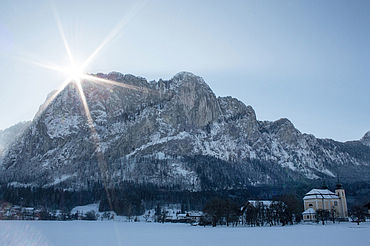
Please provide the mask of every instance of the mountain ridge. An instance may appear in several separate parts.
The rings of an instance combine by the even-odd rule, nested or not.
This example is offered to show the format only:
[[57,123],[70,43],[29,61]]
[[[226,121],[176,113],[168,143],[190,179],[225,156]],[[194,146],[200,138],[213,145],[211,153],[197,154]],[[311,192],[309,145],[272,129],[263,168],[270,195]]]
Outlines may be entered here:
[[[95,143],[76,87],[72,82],[35,118],[30,127],[9,149],[2,159],[0,177],[2,182],[7,183],[31,184],[37,186],[59,186],[81,189],[93,182],[102,182],[104,177],[108,177],[109,185],[114,185],[124,181],[131,181],[137,183],[150,183],[162,186],[172,186],[182,189],[196,190],[216,188],[235,188],[261,184],[283,183],[287,181],[301,182],[305,180],[324,179],[332,179],[338,176],[345,180],[358,179],[368,179],[370,175],[370,148],[366,138],[348,143],[344,143],[328,139],[319,139],[310,134],[301,133],[288,119],[284,118],[274,121],[258,121],[253,108],[232,97],[217,97],[202,78],[187,72],[178,73],[170,80],[148,81],[144,78],[114,72],[107,74],[97,74],[93,76],[117,82],[113,84],[102,84],[84,80],[82,85],[94,124],[94,130],[98,137],[98,143]],[[99,164],[99,151],[101,150],[105,165]]]

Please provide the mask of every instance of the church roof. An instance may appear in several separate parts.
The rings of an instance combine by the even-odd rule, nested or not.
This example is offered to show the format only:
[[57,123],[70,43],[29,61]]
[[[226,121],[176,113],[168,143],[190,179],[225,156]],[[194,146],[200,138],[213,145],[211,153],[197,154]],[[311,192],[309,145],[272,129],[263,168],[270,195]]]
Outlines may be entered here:
[[306,194],[304,198],[303,198],[304,200],[309,199],[326,199],[339,198],[336,194],[331,191],[327,189],[313,189],[307,193]]

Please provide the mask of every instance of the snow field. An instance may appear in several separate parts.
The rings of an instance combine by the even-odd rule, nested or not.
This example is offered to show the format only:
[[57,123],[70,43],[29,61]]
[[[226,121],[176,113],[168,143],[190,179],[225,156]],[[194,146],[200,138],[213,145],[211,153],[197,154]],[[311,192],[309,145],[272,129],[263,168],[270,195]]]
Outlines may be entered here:
[[150,245],[158,245],[165,246],[174,245],[178,246],[203,245],[210,245],[214,246],[223,245],[248,245],[269,246],[276,245],[293,246],[332,245],[339,246],[343,245],[370,246],[370,222],[363,223],[358,226],[352,223],[330,224],[324,226],[315,224],[304,224],[281,227],[209,227],[191,226],[187,224],[131,223],[112,221],[0,221],[0,246],[21,246],[25,245],[38,246],[87,245],[91,246],[104,245],[122,245],[126,246],[135,245],[139,246]]

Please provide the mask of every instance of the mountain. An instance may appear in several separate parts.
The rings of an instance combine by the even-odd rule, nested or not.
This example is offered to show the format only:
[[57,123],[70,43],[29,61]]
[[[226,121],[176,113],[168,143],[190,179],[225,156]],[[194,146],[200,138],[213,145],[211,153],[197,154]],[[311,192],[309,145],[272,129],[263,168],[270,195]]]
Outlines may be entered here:
[[370,147],[370,131],[369,131],[362,137],[361,142],[361,143]]
[[55,186],[77,189],[84,189],[94,183],[103,183],[107,186],[113,186],[126,181],[141,184],[153,184],[174,189],[192,190],[229,189],[268,184],[272,185],[290,182],[309,182],[322,179],[327,180],[334,179],[338,176],[344,181],[349,182],[370,180],[370,156],[369,133],[361,140],[343,143],[328,139],[319,139],[309,134],[303,134],[287,119],[280,119],[274,122],[257,120],[253,108],[232,97],[217,97],[202,78],[187,72],[178,73],[170,80],[149,81],[140,77],[112,72],[108,74],[100,74],[92,75],[102,80],[115,81],[108,83],[89,81],[83,81],[82,86],[90,113],[86,112],[76,85],[72,82],[49,103],[43,104],[28,129],[9,147],[0,162],[0,177],[2,183],[11,183],[15,185],[29,185],[46,187]]
[[26,122],[21,122],[14,125],[6,129],[2,130],[0,130],[0,155],[1,157],[9,145],[23,133],[25,129],[26,129],[30,126],[31,122],[32,121],[24,121]]

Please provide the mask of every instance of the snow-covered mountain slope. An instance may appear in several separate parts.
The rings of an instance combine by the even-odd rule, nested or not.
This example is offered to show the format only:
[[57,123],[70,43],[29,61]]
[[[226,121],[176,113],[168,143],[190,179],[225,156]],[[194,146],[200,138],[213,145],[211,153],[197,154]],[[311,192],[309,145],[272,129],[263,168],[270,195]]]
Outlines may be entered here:
[[151,183],[162,186],[194,190],[244,187],[249,185],[282,183],[290,181],[301,182],[312,179],[325,178],[334,178],[338,175],[344,180],[370,180],[370,147],[365,137],[360,141],[342,143],[327,139],[317,139],[313,135],[303,134],[287,119],[282,119],[272,122],[257,120],[253,108],[232,97],[217,97],[202,78],[186,72],[179,73],[167,81],[163,80],[148,82],[143,78],[113,72],[108,74],[96,74],[101,78],[117,82],[113,84],[104,84],[84,80],[82,84],[94,126],[89,125],[76,85],[71,83],[47,106],[42,106],[29,128],[7,151],[0,164],[2,182],[13,182],[43,186],[59,185],[70,188],[84,188],[95,182],[103,182],[107,185],[113,185],[125,181],[131,181],[137,183]]
[[30,126],[31,122],[29,121],[24,121],[26,122],[21,122],[14,125],[6,129],[2,130],[0,130],[0,156],[4,153],[8,146],[12,144],[19,136],[21,136],[25,129],[26,129]]

